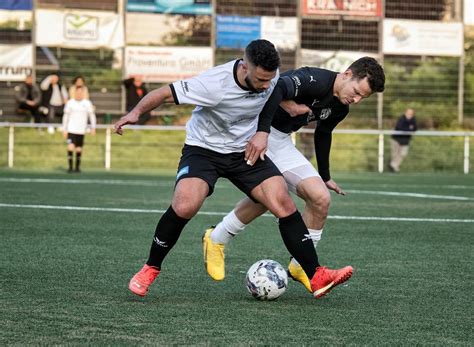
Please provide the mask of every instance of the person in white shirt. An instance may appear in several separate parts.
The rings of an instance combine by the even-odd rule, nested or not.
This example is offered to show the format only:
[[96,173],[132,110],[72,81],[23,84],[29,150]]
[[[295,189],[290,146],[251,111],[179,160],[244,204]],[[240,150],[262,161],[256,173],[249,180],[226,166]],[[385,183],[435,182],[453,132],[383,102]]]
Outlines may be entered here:
[[74,172],[80,172],[80,169],[82,150],[84,143],[84,138],[89,122],[91,129],[91,134],[95,136],[96,118],[92,103],[88,100],[83,98],[83,88],[79,86],[75,90],[75,94],[74,99],[70,99],[66,104],[64,109],[63,124],[63,134],[65,139],[67,139],[67,154],[69,167],[68,172],[73,173],[73,152],[76,153],[75,167]]
[[[42,105],[48,109],[48,123],[54,123],[55,117],[63,115],[63,110],[64,106],[68,100],[68,94],[67,90],[65,86],[61,84],[60,78],[58,74],[54,73],[45,78],[41,83],[40,87],[42,91]],[[54,131],[51,132],[55,132],[53,128],[50,128]]]
[[[289,251],[301,265],[311,282],[314,296],[319,297],[328,292],[341,274],[338,270],[327,270],[320,266],[317,255],[310,238],[305,237],[309,232],[289,193],[282,175],[275,165],[261,150],[266,147],[273,114],[258,117],[277,83],[280,58],[273,44],[266,40],[254,40],[246,47],[244,57],[210,69],[195,77],[175,82],[150,92],[126,115],[115,124],[115,132],[121,136],[124,125],[137,123],[141,114],[148,112],[166,102],[197,105],[186,127],[186,138],[177,172],[174,195],[171,204],[158,222],[147,262],[129,282],[129,291],[144,297],[162,269],[162,262],[176,243],[184,227],[199,210],[207,197],[212,194],[217,180],[221,177],[227,178],[253,201],[260,202],[279,219],[279,229],[285,245]],[[257,152],[263,153],[260,157],[253,155]]]

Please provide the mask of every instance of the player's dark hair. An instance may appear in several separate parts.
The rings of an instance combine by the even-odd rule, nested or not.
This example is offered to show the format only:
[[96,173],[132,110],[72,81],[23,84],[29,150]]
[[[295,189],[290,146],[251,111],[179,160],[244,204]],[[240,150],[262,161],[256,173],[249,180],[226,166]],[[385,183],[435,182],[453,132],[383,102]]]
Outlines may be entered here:
[[248,60],[256,66],[259,66],[265,70],[271,72],[277,70],[280,65],[280,58],[278,52],[273,44],[269,41],[263,39],[259,39],[250,42],[247,46],[245,50],[245,55]]
[[382,67],[374,58],[370,57],[362,57],[352,63],[349,67],[353,74],[353,78],[359,80],[363,79],[367,77],[369,85],[373,93],[374,92],[384,92],[385,76],[384,71]]

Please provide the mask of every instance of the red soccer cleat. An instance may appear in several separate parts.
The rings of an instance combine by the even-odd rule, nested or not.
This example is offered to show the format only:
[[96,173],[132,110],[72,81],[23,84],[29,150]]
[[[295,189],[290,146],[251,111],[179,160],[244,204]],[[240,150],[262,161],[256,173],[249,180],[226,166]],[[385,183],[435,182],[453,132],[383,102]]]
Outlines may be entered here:
[[149,287],[160,273],[160,271],[154,267],[149,266],[145,264],[141,270],[133,276],[129,283],[129,290],[135,294],[143,297],[147,294]]
[[311,287],[315,298],[319,298],[325,295],[331,291],[334,287],[348,280],[352,276],[353,270],[352,266],[347,266],[341,269],[335,270],[331,270],[322,266],[317,268],[315,273],[311,281]]

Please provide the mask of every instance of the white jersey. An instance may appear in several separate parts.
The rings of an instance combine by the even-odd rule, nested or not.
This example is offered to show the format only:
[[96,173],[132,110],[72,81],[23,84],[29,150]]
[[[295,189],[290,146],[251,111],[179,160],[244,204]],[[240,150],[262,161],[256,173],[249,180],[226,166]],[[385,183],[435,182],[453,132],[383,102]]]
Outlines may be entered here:
[[92,103],[88,100],[84,99],[80,101],[74,99],[70,99],[66,104],[64,110],[63,121],[63,125],[64,131],[74,134],[82,134],[82,135],[86,133],[88,121],[90,120],[91,128],[96,128],[96,118],[93,107]]
[[235,60],[213,68],[197,76],[186,80],[177,81],[170,85],[176,104],[192,104],[198,106],[192,111],[192,116],[186,126],[186,144],[201,147],[222,153],[243,152],[248,141],[256,133],[258,122],[258,116],[273,90],[278,80],[279,74],[272,80],[268,89],[261,93],[254,93],[240,85],[237,79],[237,68],[242,60]]

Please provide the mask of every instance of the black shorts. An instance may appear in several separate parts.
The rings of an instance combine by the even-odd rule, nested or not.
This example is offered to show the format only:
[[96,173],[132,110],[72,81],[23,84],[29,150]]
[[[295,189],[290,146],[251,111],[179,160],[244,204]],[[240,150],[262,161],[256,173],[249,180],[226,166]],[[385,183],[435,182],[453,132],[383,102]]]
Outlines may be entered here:
[[228,179],[238,188],[254,201],[256,201],[250,194],[253,189],[265,180],[271,177],[282,175],[278,169],[270,159],[266,156],[264,161],[258,160],[253,166],[247,165],[244,159],[245,152],[237,153],[224,154],[196,146],[185,145],[182,150],[182,154],[177,171],[176,183],[181,179],[195,177],[200,178],[207,182],[209,186],[208,197],[213,193],[215,184],[218,178],[223,177]]
[[68,133],[67,142],[67,144],[73,144],[77,147],[83,147],[84,141],[84,135],[80,134],[76,134]]

